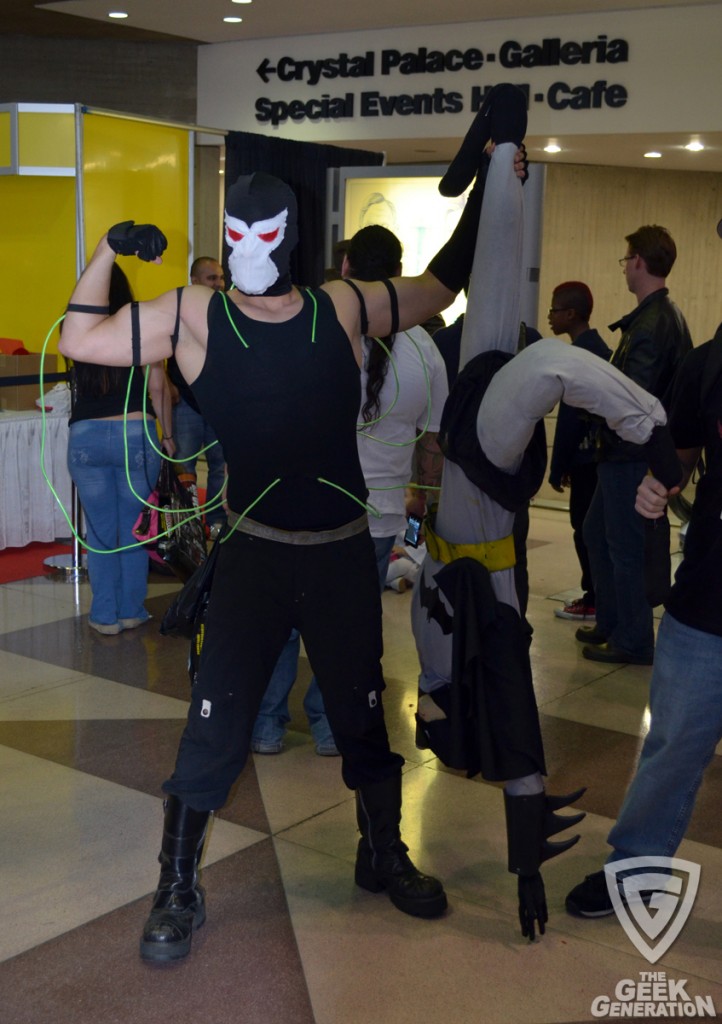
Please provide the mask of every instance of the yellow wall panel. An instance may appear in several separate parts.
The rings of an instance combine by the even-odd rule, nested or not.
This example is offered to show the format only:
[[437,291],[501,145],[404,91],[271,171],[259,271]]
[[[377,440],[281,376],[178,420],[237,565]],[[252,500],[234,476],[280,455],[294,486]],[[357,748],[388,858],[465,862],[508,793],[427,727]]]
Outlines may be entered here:
[[75,121],[73,113],[28,112],[20,112],[18,116],[18,135],[19,163],[21,167],[54,167],[75,168]]
[[183,129],[95,114],[91,112],[83,118],[84,148],[84,200],[87,256],[91,255],[98,240],[109,227],[120,221],[133,220],[137,223],[154,223],[162,229],[169,241],[162,266],[145,264],[135,258],[119,258],[120,264],[128,276],[138,299],[145,299],[187,283],[190,247],[188,235],[189,183],[189,132]]
[[[75,182],[74,178],[42,177],[22,177],[9,175],[0,177],[0,223],[2,227],[2,243],[0,247],[0,277],[3,297],[0,306],[0,336],[21,339],[29,351],[40,351],[49,327],[64,311],[76,278]],[[57,352],[57,331],[47,351]]]
[[12,158],[11,131],[11,114],[7,111],[0,111],[0,168],[6,168],[11,166]]

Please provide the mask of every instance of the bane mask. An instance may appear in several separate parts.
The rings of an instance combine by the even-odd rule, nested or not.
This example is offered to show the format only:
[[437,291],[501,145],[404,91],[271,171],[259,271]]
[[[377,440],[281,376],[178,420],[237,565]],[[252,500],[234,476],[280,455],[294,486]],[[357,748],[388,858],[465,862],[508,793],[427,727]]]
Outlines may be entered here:
[[298,240],[296,199],[292,190],[280,179],[262,172],[257,172],[251,175],[240,177],[227,193],[225,208],[225,239],[231,250],[228,263],[232,281],[241,292],[253,295],[280,295],[289,292],[292,286],[290,271],[290,255]]

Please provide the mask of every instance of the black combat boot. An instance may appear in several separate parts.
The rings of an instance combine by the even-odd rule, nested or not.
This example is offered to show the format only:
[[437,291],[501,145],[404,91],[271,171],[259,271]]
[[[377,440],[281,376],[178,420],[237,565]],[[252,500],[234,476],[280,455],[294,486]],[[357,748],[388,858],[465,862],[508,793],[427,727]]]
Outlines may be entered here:
[[361,836],[358,846],[355,873],[356,884],[372,892],[387,890],[392,903],[400,910],[413,916],[428,918],[439,916],[447,908],[447,899],[441,882],[418,871],[408,856],[408,848],[400,838],[401,800],[401,778],[400,774],[382,782],[366,785],[356,790],[357,821]]
[[158,858],[161,865],[161,874],[152,909],[144,928],[140,944],[140,954],[143,959],[158,962],[165,962],[184,958],[190,951],[193,930],[199,928],[205,921],[204,891],[198,882],[198,866],[202,853],[210,811],[195,811],[175,796],[170,796],[165,803],[164,827],[161,851]]

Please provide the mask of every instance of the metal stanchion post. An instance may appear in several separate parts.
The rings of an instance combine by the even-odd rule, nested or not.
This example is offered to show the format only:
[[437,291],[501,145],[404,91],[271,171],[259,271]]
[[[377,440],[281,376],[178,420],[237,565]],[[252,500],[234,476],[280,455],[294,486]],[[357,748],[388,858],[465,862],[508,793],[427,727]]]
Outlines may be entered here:
[[74,482],[71,487],[71,518],[73,529],[73,553],[51,556],[44,560],[44,565],[58,573],[63,575],[67,582],[73,582],[85,579],[87,575],[87,569],[83,557],[83,550],[78,539],[82,529],[82,508],[80,503]]

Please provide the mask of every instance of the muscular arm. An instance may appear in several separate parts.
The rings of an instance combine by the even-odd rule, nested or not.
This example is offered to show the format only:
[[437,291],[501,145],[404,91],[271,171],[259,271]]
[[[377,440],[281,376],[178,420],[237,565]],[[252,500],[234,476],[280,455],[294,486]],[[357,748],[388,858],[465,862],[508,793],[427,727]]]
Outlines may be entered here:
[[420,486],[412,489],[411,493],[406,502],[406,511],[408,515],[416,515],[423,517],[426,511],[430,498],[432,502],[437,493],[435,490],[428,494],[426,488],[436,488],[440,487],[443,464],[443,455],[438,444],[438,432],[426,432],[417,442],[415,448],[415,465],[414,482]]
[[[428,270],[416,277],[394,278],[392,283],[397,293],[399,305],[399,330],[405,330],[423,322],[452,303],[456,294],[444,286]],[[331,296],[339,320],[352,342],[360,366],[361,311],[358,298],[353,289],[341,281],[331,281],[322,286]],[[368,335],[372,337],[383,337],[391,333],[392,321],[389,293],[383,283],[354,281],[364,297],[369,323]]]
[[[483,188],[481,188],[476,203],[469,201],[454,232],[442,250],[445,254],[445,267],[453,266],[455,273],[449,276],[457,282],[450,288],[446,285],[428,268],[419,276],[394,278],[393,284],[398,296],[399,318],[398,330],[404,330],[424,322],[450,305],[468,277],[472,264]],[[378,282],[355,282],[364,297],[369,324],[367,334],[382,337],[392,332],[391,312],[388,293],[385,286]],[[323,286],[331,295],[340,320],[352,341],[360,334],[360,320],[358,299],[349,287],[340,282],[330,282]],[[526,176],[526,151],[522,148],[515,152],[513,162],[514,175],[522,181]],[[431,263],[437,270],[440,251]],[[458,276],[459,265],[467,265],[466,271]]]
[[[132,361],[130,306],[126,306],[112,316],[79,312],[67,312],[58,349],[62,354],[72,359],[113,366],[130,366]],[[170,338],[175,320],[175,292],[168,292],[154,300],[139,304],[141,331],[141,360],[143,365],[157,362],[170,356],[172,352]],[[71,295],[71,303],[101,306],[107,305],[112,267],[116,257],[103,236]]]
[[163,446],[171,456],[175,453],[175,446],[172,436],[172,406],[170,384],[166,375],[163,363],[155,363],[150,369],[148,384],[148,389],[154,409],[160,423],[163,437]]

